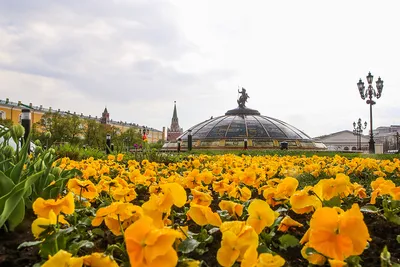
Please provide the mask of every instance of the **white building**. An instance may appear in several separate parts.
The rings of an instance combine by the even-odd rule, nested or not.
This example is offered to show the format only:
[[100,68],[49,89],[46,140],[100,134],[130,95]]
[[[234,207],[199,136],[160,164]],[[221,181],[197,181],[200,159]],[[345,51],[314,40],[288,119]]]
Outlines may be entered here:
[[[322,142],[326,145],[328,150],[333,151],[357,151],[358,149],[357,141],[357,137],[352,131],[346,130],[338,132],[313,138],[314,140]],[[369,143],[369,137],[361,134],[361,151],[368,151]]]

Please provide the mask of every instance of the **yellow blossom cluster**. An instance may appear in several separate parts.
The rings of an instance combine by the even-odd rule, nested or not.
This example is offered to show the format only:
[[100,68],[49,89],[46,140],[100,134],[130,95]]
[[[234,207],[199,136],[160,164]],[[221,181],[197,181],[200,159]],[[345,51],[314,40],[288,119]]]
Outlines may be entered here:
[[[260,244],[259,236],[275,227],[281,232],[289,232],[294,228],[305,228],[306,224],[298,222],[288,215],[288,210],[297,216],[313,212],[308,229],[300,242],[303,246],[302,254],[311,264],[322,265],[327,262],[333,266],[340,266],[349,256],[362,254],[370,238],[359,207],[356,203],[349,209],[342,209],[339,204],[349,197],[360,199],[369,199],[373,205],[378,197],[386,195],[395,200],[400,200],[400,189],[389,177],[400,177],[400,160],[383,161],[367,158],[348,159],[343,157],[267,156],[237,156],[229,154],[213,156],[199,155],[170,165],[146,161],[124,160],[124,154],[111,156],[104,160],[87,159],[77,162],[64,157],[54,164],[65,170],[78,169],[82,174],[69,180],[66,186],[68,193],[64,198],[46,200],[38,199],[33,206],[38,218],[32,225],[32,230],[36,237],[44,230],[42,226],[69,222],[63,217],[74,212],[74,201],[96,208],[96,213],[91,219],[91,227],[105,227],[116,236],[123,236],[131,266],[176,266],[178,259],[177,244],[187,238],[187,227],[194,224],[200,227],[208,225],[218,228],[222,236],[216,257],[220,266],[231,266],[238,262],[244,267],[265,266],[283,266],[286,260],[277,253],[258,253],[257,249]],[[51,257],[49,261],[61,256],[71,266],[89,265],[88,258],[79,261],[64,251]],[[366,173],[377,178],[371,184],[371,193],[362,185],[353,181],[351,177],[361,176]],[[175,221],[175,215],[177,210],[185,210],[186,218]],[[328,207],[324,204],[336,198],[339,203],[337,207]],[[220,216],[224,210],[230,217]],[[303,182],[307,178],[314,182]]]

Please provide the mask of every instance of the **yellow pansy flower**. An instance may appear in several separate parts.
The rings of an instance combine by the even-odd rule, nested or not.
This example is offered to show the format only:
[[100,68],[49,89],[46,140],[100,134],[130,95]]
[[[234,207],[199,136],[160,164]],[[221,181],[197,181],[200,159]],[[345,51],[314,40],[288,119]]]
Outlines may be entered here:
[[71,192],[64,197],[57,200],[51,199],[45,200],[42,198],[37,198],[33,204],[33,207],[34,213],[40,217],[47,218],[49,217],[49,212],[52,210],[57,215],[61,213],[61,212],[65,214],[71,214],[73,213],[75,209],[74,198]]
[[246,252],[250,249],[254,250],[258,245],[258,235],[251,226],[245,224],[245,222],[237,221],[229,221],[221,224],[220,229],[222,233],[222,237],[221,246],[217,253],[217,259],[219,264],[223,266],[231,266],[237,261],[242,261]]
[[[339,260],[343,260],[348,257],[354,255],[360,255],[366,247],[367,243],[370,238],[367,227],[363,220],[363,216],[357,204],[353,204],[352,208],[345,212],[342,211],[338,208],[332,208],[324,207],[316,210],[312,217],[309,230],[306,234],[309,238],[309,246],[327,257]],[[353,230],[357,228],[357,232]],[[303,239],[300,241],[308,241]]]
[[67,188],[77,196],[81,196],[85,198],[90,200],[96,198],[98,195],[97,190],[94,184],[89,180],[84,180],[82,181],[76,178],[74,178],[69,180],[67,184]]
[[205,206],[209,206],[211,204],[212,200],[212,198],[210,194],[208,193],[201,192],[194,189],[191,189],[191,192],[193,196],[191,203]]
[[267,202],[258,199],[254,199],[249,206],[248,209],[249,216],[246,222],[248,225],[252,226],[257,234],[260,234],[265,227],[267,227],[271,226],[274,222],[276,217],[275,218],[275,213],[270,207]]
[[243,210],[243,205],[236,203],[232,201],[221,200],[219,203],[219,208],[220,206],[221,210],[227,210],[230,215],[233,216],[238,217],[242,216]]
[[101,267],[105,266],[110,267],[118,267],[118,265],[114,260],[110,258],[110,256],[105,255],[102,253],[91,253],[93,254],[82,257],[83,261],[83,264],[86,266],[97,267]]
[[81,258],[72,257],[72,254],[67,252],[63,250],[59,250],[55,255],[51,256],[49,256],[49,259],[44,263],[43,263],[42,267],[58,267],[62,266],[77,267],[82,267],[83,265],[83,259]]
[[36,239],[37,237],[38,239],[39,235],[46,229],[43,227],[50,225],[55,225],[57,222],[57,217],[53,210],[50,210],[48,218],[39,217],[32,222],[31,228],[32,232]]
[[130,261],[131,266],[153,266],[174,267],[177,265],[178,259],[177,253],[172,246],[177,238],[181,237],[181,233],[175,230],[168,228],[156,228],[152,223],[153,221],[150,217],[144,216],[126,229],[125,234],[126,246]]
[[210,207],[201,205],[193,204],[191,204],[190,208],[187,213],[187,217],[188,216],[197,224],[201,226],[203,226],[209,224],[215,226],[220,226],[222,222],[218,214],[213,212],[212,211]]
[[294,220],[289,216],[285,216],[280,223],[278,227],[278,231],[286,232],[290,227],[301,227],[304,225]]

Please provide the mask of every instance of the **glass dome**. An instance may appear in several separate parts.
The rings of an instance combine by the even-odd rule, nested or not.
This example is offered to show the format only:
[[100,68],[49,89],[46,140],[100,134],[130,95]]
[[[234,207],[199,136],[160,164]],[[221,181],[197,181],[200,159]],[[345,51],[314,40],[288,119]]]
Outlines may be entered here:
[[248,148],[265,148],[278,149],[282,147],[282,143],[285,143],[289,149],[326,149],[326,146],[322,143],[314,140],[302,131],[295,127],[283,121],[267,116],[261,115],[259,111],[245,107],[248,96],[245,89],[242,87],[242,95],[238,100],[238,107],[227,111],[224,116],[213,117],[197,124],[187,130],[181,135],[176,140],[181,143],[181,149],[187,148],[188,135],[191,134],[192,138],[192,148],[217,149],[232,148],[243,149],[246,141]]

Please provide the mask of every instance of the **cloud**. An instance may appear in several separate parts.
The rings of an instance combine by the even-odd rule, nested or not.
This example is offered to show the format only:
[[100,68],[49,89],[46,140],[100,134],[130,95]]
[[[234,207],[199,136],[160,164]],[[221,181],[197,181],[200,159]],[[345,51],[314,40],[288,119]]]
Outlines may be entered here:
[[[157,128],[169,126],[172,115],[173,101],[177,100],[180,123],[185,129],[212,116],[219,116],[236,106],[237,86],[244,86],[251,95],[247,106],[257,109],[264,115],[286,121],[311,136],[315,136],[351,128],[354,120],[370,118],[368,106],[359,97],[356,85],[360,76],[364,77],[370,70],[385,81],[383,96],[374,107],[374,125],[398,124],[397,100],[400,96],[397,89],[400,82],[396,70],[400,59],[396,49],[400,44],[394,33],[399,22],[395,4],[380,3],[381,12],[377,12],[375,5],[368,5],[363,1],[340,1],[333,5],[312,1],[307,4],[291,1],[291,5],[261,1],[246,3],[239,1],[202,1],[194,3],[186,0],[155,1],[151,0],[85,0],[56,1],[50,0],[13,0],[0,2],[0,93],[14,101],[32,102],[36,105],[49,106],[99,116],[107,104],[112,119],[144,124]],[[374,16],[374,21],[364,18]]]
[[[117,119],[127,120],[123,111],[116,112],[118,106],[129,108],[129,104],[136,103],[136,106],[150,106],[154,114],[154,104],[159,98],[169,102],[172,94],[189,100],[193,91],[201,91],[203,87],[212,90],[213,83],[232,75],[229,71],[207,70],[201,73],[195,73],[176,68],[176,63],[187,54],[197,54],[198,48],[183,36],[174,17],[174,6],[164,1],[116,1],[112,4],[108,1],[69,1],[65,2],[45,1],[20,1],[1,1],[0,6],[0,41],[0,68],[3,72],[3,78],[13,80],[8,83],[11,88],[24,88],[24,94],[7,92],[10,97],[28,99],[28,101],[39,101],[52,106],[59,104],[57,98],[68,92],[93,107],[92,113],[101,111],[94,109],[101,105],[107,104],[115,107],[113,117]],[[49,83],[53,85],[52,95],[46,96],[38,92]],[[68,95],[63,101],[68,101],[71,109],[77,106]],[[18,73],[23,76],[24,85],[15,81]],[[158,121],[158,127],[163,124]]]

